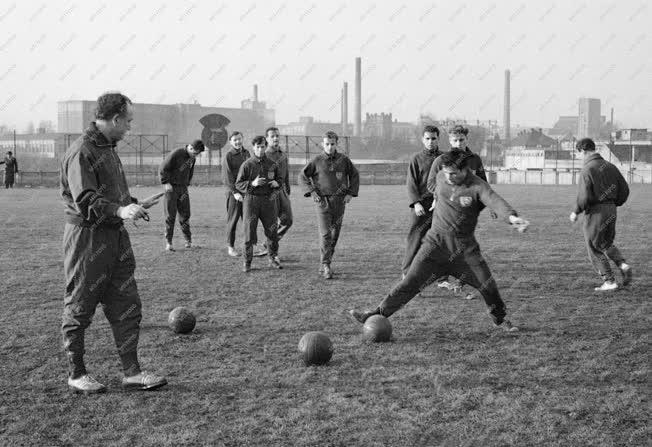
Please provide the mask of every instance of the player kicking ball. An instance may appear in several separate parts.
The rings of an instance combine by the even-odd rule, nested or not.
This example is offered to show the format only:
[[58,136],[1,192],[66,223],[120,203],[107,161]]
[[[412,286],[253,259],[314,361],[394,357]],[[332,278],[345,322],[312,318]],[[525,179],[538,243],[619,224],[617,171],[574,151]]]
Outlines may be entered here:
[[473,174],[468,166],[469,156],[460,151],[452,151],[441,156],[442,170],[437,174],[436,201],[433,216],[433,222],[405,277],[390,292],[375,310],[362,312],[354,309],[349,311],[350,316],[362,324],[371,316],[378,314],[388,318],[406,304],[424,288],[437,279],[447,275],[453,276],[477,289],[484,299],[495,326],[509,332],[518,330],[506,317],[506,307],[500,296],[496,283],[482,254],[474,233],[480,211],[487,206],[503,217],[521,232],[525,231],[529,223],[522,218],[518,217],[516,211],[483,180]]

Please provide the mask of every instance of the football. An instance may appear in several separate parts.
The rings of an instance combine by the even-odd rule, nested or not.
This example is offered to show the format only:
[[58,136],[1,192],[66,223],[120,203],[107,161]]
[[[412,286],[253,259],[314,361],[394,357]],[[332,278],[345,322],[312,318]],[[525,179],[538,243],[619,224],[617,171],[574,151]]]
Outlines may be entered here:
[[392,334],[392,328],[391,324],[387,318],[381,315],[373,315],[365,321],[363,328],[363,333],[366,340],[373,342],[389,342]]
[[168,325],[175,333],[179,333],[183,334],[191,332],[194,328],[196,323],[196,318],[187,308],[183,307],[177,307],[170,312],[168,320]]
[[299,342],[298,349],[306,366],[313,365],[322,365],[327,363],[331,359],[333,352],[333,346],[331,341],[325,333],[317,331],[306,333]]

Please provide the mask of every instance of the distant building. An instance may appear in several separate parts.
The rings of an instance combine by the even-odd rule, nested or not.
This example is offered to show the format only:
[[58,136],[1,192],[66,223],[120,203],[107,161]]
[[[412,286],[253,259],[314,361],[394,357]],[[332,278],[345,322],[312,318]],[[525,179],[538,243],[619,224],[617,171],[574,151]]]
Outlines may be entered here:
[[545,168],[546,149],[557,148],[557,140],[544,135],[541,129],[532,129],[529,131],[523,131],[515,138],[511,140],[509,149],[506,149],[503,153],[504,166],[507,168],[522,169],[541,169]]
[[365,137],[378,138],[384,140],[392,140],[392,114],[379,113],[374,113],[372,114],[366,113],[366,117],[363,126],[362,136]]
[[592,98],[580,98],[578,102],[579,113],[578,118],[577,138],[579,139],[587,137],[597,139],[600,137],[601,119],[600,109],[601,105],[600,99]]
[[547,135],[554,137],[564,137],[568,135],[572,136],[577,134],[579,118],[578,116],[560,116],[556,123],[554,124],[552,128],[548,130]]
[[299,117],[299,122],[291,122],[287,124],[282,124],[277,126],[281,135],[294,136],[315,136],[320,137],[328,131],[333,131],[340,135],[342,127],[341,123],[320,122],[314,120],[314,117],[310,116]]
[[77,137],[71,138],[67,138],[63,133],[49,133],[21,134],[16,134],[15,146],[13,135],[6,135],[0,136],[0,153],[4,154],[8,151],[14,152],[19,157],[29,156],[33,157],[54,159],[64,152],[68,144],[72,142]]
[[[158,104],[134,103],[134,119],[132,125],[131,134],[154,136],[165,135],[169,149],[180,147],[198,138],[202,139],[211,152],[218,151],[225,145],[231,132],[237,130],[243,133],[246,141],[264,132],[265,128],[275,124],[274,109],[266,109],[266,104],[257,100],[257,88],[254,86],[254,98],[243,100],[241,108],[207,107],[197,104]],[[61,134],[80,134],[94,118],[96,101],[80,100],[58,101],[58,129]],[[201,158],[210,158],[210,154],[206,151]],[[213,158],[217,159],[217,153]]]

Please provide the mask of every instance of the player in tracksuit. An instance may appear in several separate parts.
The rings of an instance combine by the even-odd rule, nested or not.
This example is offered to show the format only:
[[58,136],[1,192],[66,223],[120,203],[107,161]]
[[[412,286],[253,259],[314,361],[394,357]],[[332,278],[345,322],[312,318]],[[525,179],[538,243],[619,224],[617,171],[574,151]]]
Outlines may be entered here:
[[65,288],[62,328],[63,342],[69,365],[68,385],[74,392],[97,393],[105,391],[106,387],[87,373],[84,361],[84,334],[91,321],[98,304],[102,304],[104,313],[111,327],[124,372],[123,388],[153,389],[167,384],[165,378],[142,372],[138,361],[137,350],[141,317],[141,304],[134,276],[135,261],[128,233],[123,224],[123,219],[149,218],[146,209],[154,205],[157,199],[146,200],[141,203],[131,196],[120,159],[114,149],[129,129],[133,116],[133,106],[128,97],[118,93],[106,93],[97,100],[96,120],[67,150],[62,160],[60,172],[60,190],[65,208],[65,223],[63,241]]
[[433,200],[433,194],[427,188],[427,181],[431,166],[435,159],[443,154],[438,147],[439,137],[439,129],[434,126],[425,126],[423,130],[422,141],[425,148],[411,157],[408,167],[407,176],[407,187],[409,206],[412,210],[408,232],[405,256],[401,269],[403,277],[407,272],[409,267],[421,244],[422,239],[430,228],[432,220],[432,212],[431,207]]
[[242,217],[242,209],[243,195],[235,188],[235,182],[241,165],[250,157],[250,152],[243,147],[243,135],[237,131],[232,133],[230,140],[231,149],[226,152],[222,164],[222,178],[226,191],[227,225],[227,239],[228,255],[236,257],[240,255],[234,248],[237,223]]
[[338,136],[335,132],[329,131],[323,136],[323,144],[324,152],[318,155],[304,167],[299,176],[299,180],[303,188],[305,197],[312,196],[317,208],[320,237],[320,271],[326,279],[332,279],[331,262],[341,229],[346,204],[348,204],[353,197],[357,197],[359,189],[359,174],[356,168],[347,156],[337,151]]
[[274,127],[269,127],[265,133],[268,146],[266,150],[266,157],[279,165],[279,176],[278,181],[281,187],[276,195],[278,202],[278,219],[279,219],[277,231],[279,240],[284,236],[293,224],[293,217],[290,199],[289,197],[290,193],[289,160],[286,153],[282,151],[280,144],[280,134],[278,128]]
[[610,291],[618,288],[609,260],[613,261],[620,270],[623,277],[623,286],[629,285],[632,277],[632,267],[626,263],[622,254],[614,244],[617,214],[617,208],[625,203],[629,195],[629,188],[624,178],[618,169],[595,152],[595,143],[590,138],[583,138],[577,144],[577,150],[583,154],[584,164],[579,178],[577,199],[575,208],[570,217],[571,222],[576,222],[579,213],[584,213],[583,231],[589,256],[594,268],[602,278],[604,282],[601,286],[595,288],[596,291]]
[[274,162],[266,156],[265,150],[267,142],[264,136],[257,136],[252,141],[253,155],[241,165],[235,184],[238,191],[244,195],[243,208],[243,219],[245,239],[244,244],[245,258],[242,271],[246,273],[251,270],[251,264],[253,256],[253,248],[256,241],[256,233],[259,218],[263,225],[264,232],[267,238],[267,247],[269,258],[269,265],[278,269],[282,268],[280,261],[277,254],[278,250],[278,200],[277,196],[281,187],[279,178],[281,171],[279,164]]
[[364,312],[353,310],[349,311],[351,316],[363,324],[370,315],[378,314],[388,317],[405,305],[427,285],[443,275],[451,275],[476,288],[482,295],[495,325],[507,331],[519,330],[506,319],[506,307],[500,296],[496,283],[482,254],[474,233],[480,211],[486,205],[508,219],[513,225],[522,225],[527,222],[518,216],[515,210],[483,180],[472,174],[467,164],[469,160],[468,156],[460,151],[452,151],[441,156],[442,169],[437,176],[436,198],[432,224],[404,279],[395,286],[375,310]]
[[164,206],[166,251],[174,251],[172,241],[177,213],[179,216],[179,221],[185,240],[185,248],[192,248],[192,241],[189,220],[191,215],[190,208],[190,200],[188,188],[193,176],[196,157],[205,150],[202,140],[196,140],[184,147],[170,153],[163,161],[160,166],[159,172],[161,184],[165,186]]
[[[451,146],[451,151],[462,151],[468,158],[467,165],[471,172],[483,180],[487,180],[481,157],[477,154],[471,151],[467,146],[469,129],[461,125],[455,125],[449,132],[449,142]],[[428,176],[427,183],[427,190],[434,194],[436,187],[436,177],[442,167],[441,160],[435,159],[431,166]],[[462,291],[463,284],[459,281],[455,281],[451,282],[444,280],[438,283],[438,286],[453,290],[457,293]],[[475,294],[472,292],[465,295],[466,300],[475,298]],[[493,209],[490,213],[492,218],[498,218]],[[480,210],[485,208],[481,206]]]

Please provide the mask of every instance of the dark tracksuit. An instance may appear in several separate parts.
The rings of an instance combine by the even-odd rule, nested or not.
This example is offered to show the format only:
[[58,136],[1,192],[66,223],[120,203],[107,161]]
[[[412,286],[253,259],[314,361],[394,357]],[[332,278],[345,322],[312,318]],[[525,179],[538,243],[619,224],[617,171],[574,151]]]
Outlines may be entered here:
[[[245,238],[244,244],[245,262],[250,264],[253,257],[253,247],[257,241],[256,233],[259,218],[262,223],[267,240],[268,255],[271,259],[278,254],[278,198],[279,190],[271,187],[269,183],[273,180],[280,184],[280,166],[263,154],[260,158],[253,156],[244,162],[241,166],[235,184],[236,188],[244,195],[243,210],[243,219]],[[250,184],[259,176],[268,180],[264,185],[254,187]]]
[[408,231],[405,257],[401,269],[403,273],[407,273],[409,267],[421,244],[422,239],[430,228],[432,220],[432,211],[429,211],[433,201],[433,194],[427,188],[427,181],[431,166],[435,159],[443,153],[437,149],[433,151],[424,150],[413,155],[408,166],[406,187],[408,193],[409,207],[413,209],[415,204],[420,203],[423,207],[426,213],[422,216],[418,216],[412,211]]
[[233,247],[235,243],[236,230],[237,224],[243,213],[242,202],[235,199],[234,194],[238,193],[235,184],[240,167],[250,156],[250,152],[243,148],[239,150],[232,148],[225,154],[222,164],[222,180],[226,190],[227,226],[227,242],[228,246]]
[[117,215],[118,208],[138,201],[130,195],[120,159],[115,151],[115,145],[109,142],[92,123],[88,130],[69,147],[62,160],[60,172],[60,191],[64,202],[66,223],[63,238],[65,289],[62,325],[63,343],[69,361],[71,377],[76,378],[86,373],[83,357],[84,353],[84,332],[91,322],[97,305],[102,304],[104,313],[111,327],[126,376],[140,372],[137,357],[137,348],[141,315],[141,303],[134,278],[135,262],[128,233]]
[[357,197],[359,189],[359,175],[358,171],[349,158],[345,155],[336,151],[330,156],[325,153],[318,155],[304,167],[299,176],[299,180],[303,187],[305,197],[310,196],[314,193],[320,196],[322,200],[317,204],[317,209],[320,237],[320,258],[321,264],[330,265],[339,236],[342,224],[345,207],[344,196],[349,195]]
[[191,214],[188,187],[192,178],[194,170],[195,158],[191,157],[186,148],[179,148],[168,155],[160,165],[159,172],[161,184],[171,184],[173,189],[165,192],[164,198],[165,232],[165,237],[168,243],[172,243],[175,222],[177,213],[179,216],[179,222],[186,241],[191,242],[191,233],[189,221]]
[[5,175],[4,180],[5,188],[13,188],[15,180],[15,175],[18,171],[18,166],[16,158],[12,156],[11,157],[7,156],[3,161],[0,161],[0,164],[5,164]]
[[487,182],[470,173],[461,185],[450,185],[446,183],[444,172],[437,174],[436,202],[432,225],[425,237],[404,279],[397,284],[379,306],[380,313],[385,316],[390,316],[408,302],[426,286],[442,276],[451,275],[479,290],[495,323],[501,325],[506,315],[506,309],[487,264],[481,254],[479,245],[475,238],[474,233],[480,211],[486,205],[502,216],[506,217],[517,214],[506,201],[491,189]]
[[583,231],[589,256],[593,266],[605,281],[614,281],[614,275],[609,263],[610,258],[618,267],[625,261],[618,248],[614,244],[617,214],[617,207],[625,203],[629,195],[629,188],[624,178],[618,169],[612,164],[603,159],[599,154],[595,153],[586,157],[579,179],[577,201],[574,212],[578,214],[584,211]]
[[293,216],[289,197],[290,193],[289,160],[286,154],[279,148],[268,147],[265,152],[267,158],[279,165],[279,178],[277,180],[281,186],[281,188],[277,197],[278,202],[279,224],[278,229],[279,239],[283,237],[293,224]]

